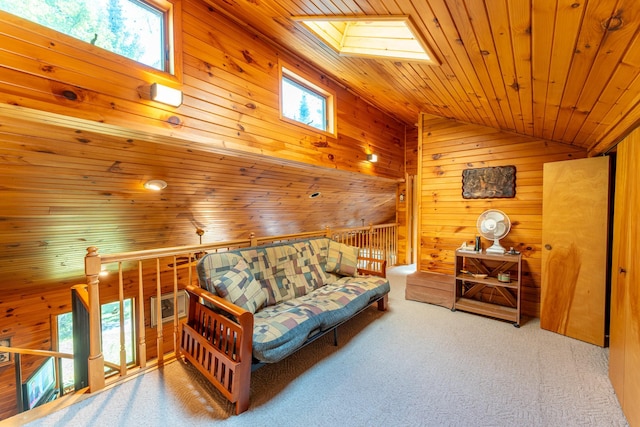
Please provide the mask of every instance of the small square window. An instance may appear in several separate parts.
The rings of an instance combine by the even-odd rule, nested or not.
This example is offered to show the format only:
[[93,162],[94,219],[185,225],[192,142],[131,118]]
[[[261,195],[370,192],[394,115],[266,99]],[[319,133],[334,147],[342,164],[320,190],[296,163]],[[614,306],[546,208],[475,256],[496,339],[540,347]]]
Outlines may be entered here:
[[281,118],[286,121],[312,128],[334,135],[335,126],[334,113],[335,109],[334,104],[335,95],[332,92],[315,84],[308,79],[292,72],[285,67],[281,67],[280,106]]

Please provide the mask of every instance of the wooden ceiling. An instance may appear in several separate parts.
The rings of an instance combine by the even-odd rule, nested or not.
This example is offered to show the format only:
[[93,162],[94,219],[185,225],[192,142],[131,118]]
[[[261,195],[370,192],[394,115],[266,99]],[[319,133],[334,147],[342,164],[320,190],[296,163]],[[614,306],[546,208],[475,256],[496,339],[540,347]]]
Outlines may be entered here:
[[[334,77],[348,88],[408,124],[414,124],[422,112],[583,147],[595,155],[604,152],[640,123],[640,2],[635,0],[291,0],[230,1],[226,0],[205,0],[208,4],[280,46],[296,53]],[[440,66],[339,56],[290,17],[304,15],[343,16],[364,15],[409,15],[441,62]]]

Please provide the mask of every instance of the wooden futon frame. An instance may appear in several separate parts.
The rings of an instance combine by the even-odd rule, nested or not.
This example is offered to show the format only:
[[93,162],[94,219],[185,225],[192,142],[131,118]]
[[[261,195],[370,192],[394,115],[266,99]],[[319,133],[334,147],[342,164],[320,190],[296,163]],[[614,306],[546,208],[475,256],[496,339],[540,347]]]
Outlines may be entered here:
[[[264,364],[253,359],[252,352],[253,324],[253,314],[221,298],[191,284],[186,289],[190,296],[187,322],[182,324],[181,340],[178,353],[195,366],[228,400],[236,405],[236,415],[248,410],[250,397],[250,379],[252,370]],[[386,277],[386,262],[378,259],[360,257],[358,265],[364,265],[368,268],[358,268],[359,274]],[[310,337],[300,348],[319,338],[330,331],[334,331],[334,344],[337,345],[337,329],[344,321],[327,330],[320,332]],[[387,294],[370,302],[377,303],[379,311],[387,310]],[[214,310],[204,305],[205,302],[216,309]],[[368,306],[356,313],[353,317],[368,308]],[[371,269],[379,265],[380,271]]]

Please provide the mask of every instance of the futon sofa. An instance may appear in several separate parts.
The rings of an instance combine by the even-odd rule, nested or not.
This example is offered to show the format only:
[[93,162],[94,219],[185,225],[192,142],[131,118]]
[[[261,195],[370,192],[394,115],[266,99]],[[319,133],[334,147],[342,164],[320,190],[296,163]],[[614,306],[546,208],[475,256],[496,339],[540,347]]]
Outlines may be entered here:
[[200,287],[187,286],[190,297],[188,318],[182,329],[179,352],[215,385],[227,399],[236,404],[236,414],[245,411],[249,405],[250,376],[252,369],[265,363],[278,362],[310,342],[331,331],[336,332],[335,328],[377,301],[379,310],[386,311],[389,283],[385,276],[385,261],[369,256],[362,257],[358,248],[336,242],[327,238],[313,238],[208,254],[201,258],[197,266]]

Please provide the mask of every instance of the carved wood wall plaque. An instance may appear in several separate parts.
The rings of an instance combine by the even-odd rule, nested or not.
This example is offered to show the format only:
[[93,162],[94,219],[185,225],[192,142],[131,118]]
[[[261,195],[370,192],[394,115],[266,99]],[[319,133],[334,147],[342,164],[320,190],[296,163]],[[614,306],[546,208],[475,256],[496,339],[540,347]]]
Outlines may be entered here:
[[495,167],[468,169],[463,170],[462,177],[462,194],[464,199],[495,198],[511,198],[515,197],[515,178],[516,170],[515,166],[502,166],[500,167]]

